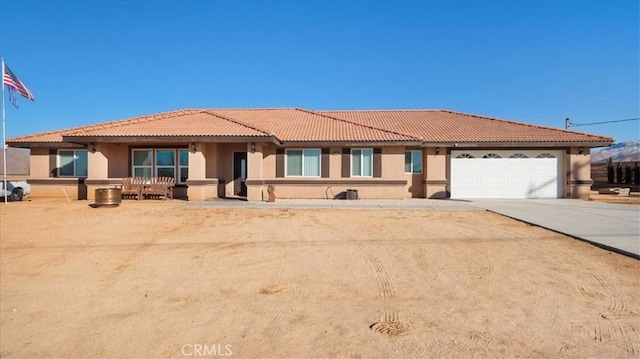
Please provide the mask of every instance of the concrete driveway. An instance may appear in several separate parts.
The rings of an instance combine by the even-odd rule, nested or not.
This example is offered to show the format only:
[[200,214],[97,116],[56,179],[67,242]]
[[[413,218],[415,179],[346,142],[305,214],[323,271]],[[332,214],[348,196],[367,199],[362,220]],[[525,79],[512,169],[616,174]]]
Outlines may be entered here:
[[640,206],[632,205],[602,203],[589,201],[568,199],[537,199],[533,200],[471,200],[471,205],[571,236],[614,251],[640,259]]

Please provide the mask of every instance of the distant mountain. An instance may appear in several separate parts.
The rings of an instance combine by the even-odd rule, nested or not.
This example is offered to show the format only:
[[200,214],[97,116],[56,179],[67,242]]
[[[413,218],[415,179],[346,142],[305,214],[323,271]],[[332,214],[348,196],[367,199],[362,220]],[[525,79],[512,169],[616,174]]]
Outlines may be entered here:
[[612,158],[613,162],[629,162],[640,161],[640,141],[636,140],[635,141],[631,141],[615,144],[609,147],[594,149],[591,154],[591,163],[598,163],[605,162]]

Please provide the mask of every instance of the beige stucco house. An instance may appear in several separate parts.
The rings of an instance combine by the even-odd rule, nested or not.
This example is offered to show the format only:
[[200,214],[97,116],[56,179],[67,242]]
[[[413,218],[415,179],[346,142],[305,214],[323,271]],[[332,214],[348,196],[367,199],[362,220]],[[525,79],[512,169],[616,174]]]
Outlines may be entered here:
[[175,198],[202,200],[225,197],[244,197],[252,202],[265,199],[268,186],[274,186],[277,198],[333,198],[349,189],[356,190],[361,199],[444,198],[587,198],[590,190],[590,148],[612,145],[613,138],[444,110],[311,111],[297,108],[278,109],[188,109],[8,139],[9,146],[30,149],[32,197],[68,197],[93,200],[94,189],[119,184],[125,176],[170,176],[176,179]]

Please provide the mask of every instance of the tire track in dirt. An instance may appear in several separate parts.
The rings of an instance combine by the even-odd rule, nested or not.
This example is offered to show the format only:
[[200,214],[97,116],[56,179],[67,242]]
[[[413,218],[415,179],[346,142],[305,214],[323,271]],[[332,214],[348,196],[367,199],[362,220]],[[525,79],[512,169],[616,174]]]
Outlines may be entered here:
[[376,283],[378,287],[378,296],[383,299],[392,298],[396,296],[395,290],[392,283],[386,270],[379,261],[377,257],[368,251],[364,249],[359,245],[357,245],[361,252],[361,253],[368,263],[371,266],[375,273]]
[[[451,241],[446,243],[465,264],[467,268],[464,279],[465,282],[470,279],[485,282],[489,281],[494,270],[494,265],[492,261],[486,253],[482,251],[474,251],[471,255],[468,249],[461,245],[460,245]],[[482,259],[478,259],[478,257],[482,257]]]
[[[555,254],[554,259],[573,262],[576,267],[581,267],[593,278],[593,282],[571,283],[575,291],[582,295],[590,296],[596,295],[604,302],[606,310],[600,313],[603,319],[611,320],[640,316],[635,311],[627,309],[624,299],[616,288],[605,276],[598,274],[592,266],[569,253],[557,253],[557,249],[545,241],[534,241],[528,239],[522,242],[531,248],[549,254]],[[624,347],[629,356],[636,356],[640,351],[640,338],[638,334],[639,329],[632,325],[611,323],[614,325],[603,326],[597,325],[587,328],[580,326],[579,331],[582,335],[598,343],[618,345]],[[558,351],[563,357],[574,357],[578,354],[592,354],[588,348],[580,347],[571,351],[565,343]],[[554,315],[553,323],[557,322],[557,315]]]
[[[549,341],[549,338],[558,333],[562,327],[563,323],[560,313],[566,310],[567,306],[566,302],[561,300],[557,294],[545,292],[541,294],[546,298],[548,298],[553,309],[550,320],[548,330],[549,335],[542,337],[531,338],[533,339],[522,354],[517,357],[527,358],[536,357],[540,355],[541,348]],[[530,249],[535,253],[541,251],[541,242],[538,238],[535,243],[531,240],[525,237],[523,238],[519,238],[517,243]],[[537,290],[529,282],[527,285],[527,289],[533,293]],[[516,262],[507,259],[507,263],[515,268],[519,268]],[[554,253],[552,250],[550,253]]]
[[635,316],[638,314],[627,310],[624,299],[623,298],[615,287],[610,282],[607,278],[599,274],[591,273],[592,276],[604,291],[604,297],[608,304],[606,311],[601,313],[602,317],[606,319],[614,319]]
[[391,308],[391,299],[396,298],[396,292],[390,277],[385,267],[380,262],[378,258],[372,252],[368,250],[358,241],[349,234],[348,239],[351,244],[357,248],[360,253],[365,259],[373,270],[375,279],[378,289],[378,295],[385,303],[386,312],[379,319],[368,327],[378,333],[390,336],[396,336],[405,332],[409,329],[409,324],[399,321],[399,312]]
[[[596,326],[587,328],[583,327],[577,328],[576,332],[592,341],[602,345],[612,345],[624,348],[628,358],[637,358],[640,353],[640,342],[638,342],[639,333],[636,328],[631,325],[615,325],[611,326]],[[584,345],[571,348],[566,343],[560,350],[561,357],[594,357],[593,349]]]
[[[277,268],[267,286],[260,289],[257,294],[261,296],[282,295],[288,298],[282,298],[273,310],[268,315],[264,317],[262,323],[266,323],[258,331],[251,332],[252,326],[245,328],[244,332],[248,332],[248,339],[239,345],[237,352],[241,357],[260,357],[265,356],[260,351],[276,341],[282,328],[280,324],[283,314],[289,308],[290,303],[294,302],[298,294],[299,285],[293,280],[293,284],[287,287],[283,281],[285,274],[289,273],[293,275],[294,279],[300,277],[304,271],[305,263],[299,260],[297,265],[293,267],[291,272],[287,272],[287,251],[283,248]],[[259,310],[258,305],[250,304],[253,308]]]
[[286,288],[281,284],[285,272],[287,267],[287,255],[285,250],[283,250],[283,254],[280,257],[279,265],[270,282],[267,286],[260,289],[259,294],[267,295],[272,294],[278,293],[284,290]]
[[399,320],[399,314],[396,312],[390,311],[392,312],[387,312],[383,315],[382,315],[378,321],[372,324],[369,328],[374,331],[378,333],[384,334],[390,336],[396,336],[405,332],[410,329],[407,324]]
[[312,220],[315,225],[319,225],[336,234],[336,236],[342,235],[360,254],[366,261],[373,270],[373,274],[378,291],[378,297],[384,301],[386,310],[384,315],[379,318],[379,320],[370,325],[369,328],[381,334],[394,335],[400,334],[400,331],[396,334],[390,334],[395,331],[390,329],[385,329],[380,331],[373,328],[393,328],[391,327],[404,328],[401,332],[405,332],[409,328],[408,324],[388,319],[399,318],[399,312],[391,309],[391,299],[396,298],[396,292],[392,281],[385,267],[380,262],[377,256],[371,251],[364,247],[364,245],[348,232],[344,232],[336,233],[335,227],[329,225],[321,221],[315,216]]
[[[553,307],[553,312],[550,324],[548,330],[550,334],[559,332],[562,326],[563,321],[560,318],[560,312],[566,310],[566,303],[559,300],[559,295],[546,295],[552,299]],[[539,351],[541,347],[549,341],[549,336],[539,337],[534,339],[532,343],[521,357],[526,358],[536,357],[540,355]]]

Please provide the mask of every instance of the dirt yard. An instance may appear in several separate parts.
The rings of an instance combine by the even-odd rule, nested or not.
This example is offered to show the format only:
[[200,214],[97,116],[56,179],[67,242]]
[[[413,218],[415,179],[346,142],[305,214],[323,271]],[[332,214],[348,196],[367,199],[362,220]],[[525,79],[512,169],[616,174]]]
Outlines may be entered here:
[[246,357],[250,358],[311,357],[335,358],[442,357],[562,357],[637,358],[640,354],[640,262],[548,231],[482,211],[233,209],[191,207],[180,201],[127,201],[117,208],[90,208],[86,202],[35,202],[0,204],[0,358],[60,357],[75,358],[98,357]]
[[605,194],[600,194],[596,191],[592,191],[589,200],[594,201],[608,203],[623,204],[636,205],[640,205],[640,194],[636,193],[632,193],[628,196],[624,196]]

